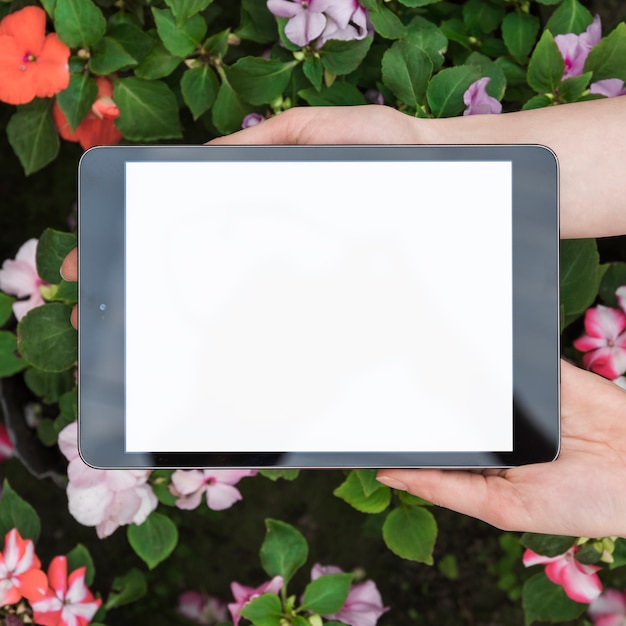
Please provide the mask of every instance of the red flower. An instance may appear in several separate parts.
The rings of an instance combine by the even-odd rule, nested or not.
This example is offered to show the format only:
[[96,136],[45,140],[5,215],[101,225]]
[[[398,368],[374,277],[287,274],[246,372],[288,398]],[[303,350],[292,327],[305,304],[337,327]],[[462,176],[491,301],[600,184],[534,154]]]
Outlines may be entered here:
[[54,34],[45,35],[46,15],[43,9],[35,6],[28,6],[6,16],[0,23],[0,100],[13,105],[25,104],[37,97],[50,97],[66,88],[69,83],[69,72],[68,61],[71,50]]
[[4,549],[0,557],[0,606],[15,604],[23,597],[31,601],[39,599],[46,593],[48,585],[46,575],[40,568],[40,562],[34,552],[34,545],[32,541],[23,539],[17,529],[13,528],[6,534]]
[[86,568],[80,567],[67,576],[67,558],[63,556],[57,556],[52,560],[48,569],[48,577],[50,588],[46,597],[35,602],[31,602],[35,623],[44,626],[86,626],[91,621],[101,604],[101,599],[95,599],[85,584],[84,580]]
[[122,135],[115,125],[114,121],[121,113],[112,98],[113,88],[111,81],[105,77],[95,77],[98,88],[98,95],[89,112],[73,133],[65,116],[56,102],[53,108],[53,117],[58,130],[61,137],[69,141],[79,142],[85,151],[96,145],[115,145],[122,139]]

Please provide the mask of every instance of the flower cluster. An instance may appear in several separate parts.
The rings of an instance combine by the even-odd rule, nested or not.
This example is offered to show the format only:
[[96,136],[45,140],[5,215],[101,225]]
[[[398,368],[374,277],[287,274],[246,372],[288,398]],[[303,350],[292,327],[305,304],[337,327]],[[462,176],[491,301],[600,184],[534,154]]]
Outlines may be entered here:
[[620,309],[601,305],[591,308],[586,311],[584,319],[585,333],[573,342],[574,347],[583,353],[583,365],[588,369],[608,379],[615,380],[626,372],[626,285],[619,288],[616,293]]
[[[598,44],[602,37],[601,19],[597,14],[592,22],[583,33],[579,35],[568,33],[555,36],[554,40],[563,58],[565,66],[563,79],[579,76],[583,74],[586,60],[592,48]],[[591,84],[589,89],[590,93],[602,95],[608,97],[613,97],[625,94],[624,81],[617,78],[598,80]]]
[[68,575],[67,570],[67,556],[54,556],[49,566],[47,575],[41,569],[41,563],[34,551],[34,543],[29,539],[23,539],[17,529],[13,528],[5,536],[4,550],[0,556],[0,606],[4,607],[16,604],[24,598],[29,602],[32,609],[34,622],[42,626],[86,626],[93,618],[101,604],[101,599],[95,599],[85,583],[86,567],[79,567]]
[[102,539],[110,535],[121,525],[142,524],[151,512],[157,507],[158,501],[148,481],[150,470],[101,470],[90,467],[83,462],[79,455],[77,443],[77,422],[73,421],[60,432],[58,442],[61,451],[69,461],[68,472],[69,483],[67,487],[69,510],[75,519],[85,526],[95,526],[98,537]]
[[626,626],[626,593],[613,589],[606,589],[601,595],[589,605],[588,613],[593,622],[594,626]]
[[327,40],[341,40],[345,41],[363,39],[368,35],[368,12],[357,0],[267,0],[267,7],[274,16],[288,19],[284,31],[286,38],[298,46],[303,47],[315,41],[318,48],[323,46]]
[[204,626],[210,626],[227,621],[227,610],[226,605],[221,599],[195,591],[190,590],[182,593],[178,598],[178,603],[176,609],[178,614],[197,624]]

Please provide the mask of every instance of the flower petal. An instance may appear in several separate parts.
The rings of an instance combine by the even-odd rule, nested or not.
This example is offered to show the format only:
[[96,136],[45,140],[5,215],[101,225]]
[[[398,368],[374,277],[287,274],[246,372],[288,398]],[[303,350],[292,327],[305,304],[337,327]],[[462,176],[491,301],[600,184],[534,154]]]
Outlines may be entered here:
[[267,8],[274,16],[284,18],[291,18],[305,11],[300,2],[293,2],[289,0],[267,0]]
[[206,492],[206,501],[209,508],[216,511],[228,509],[237,501],[242,499],[240,492],[233,486],[226,484],[215,483],[217,484],[207,486]]
[[589,603],[600,596],[602,589],[602,584],[596,573],[587,573],[579,566],[577,562],[572,561],[568,567],[563,568],[562,573],[562,585],[567,595],[576,602]]

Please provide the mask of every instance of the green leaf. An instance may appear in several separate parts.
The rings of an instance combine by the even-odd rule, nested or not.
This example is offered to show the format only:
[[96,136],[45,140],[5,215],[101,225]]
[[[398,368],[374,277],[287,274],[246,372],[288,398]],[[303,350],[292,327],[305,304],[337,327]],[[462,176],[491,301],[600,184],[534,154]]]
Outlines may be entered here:
[[348,573],[338,573],[334,574],[323,575],[309,583],[305,588],[301,608],[305,610],[324,615],[335,613],[341,609],[347,598],[353,577],[353,575]]
[[582,546],[575,556],[575,560],[580,563],[593,565],[599,563],[603,553],[602,547],[593,542],[588,542]]
[[117,71],[123,68],[128,68],[137,65],[137,60],[131,55],[127,51],[121,43],[109,37],[104,37],[93,47],[92,56],[89,61],[89,68],[94,74],[103,75],[107,75]]
[[48,283],[55,284],[61,282],[60,268],[63,261],[66,256],[71,250],[77,246],[77,240],[75,234],[60,231],[48,228],[42,234],[38,242],[36,254],[37,271],[40,277]]
[[70,304],[76,304],[78,297],[78,282],[62,280],[53,296],[50,300],[64,302]]
[[176,56],[185,57],[196,49],[199,45],[207,30],[207,25],[203,18],[199,15],[195,15],[191,18],[182,24],[178,25],[171,11],[167,9],[162,9],[152,8],[152,10],[158,33],[166,49]]
[[312,106],[344,106],[366,104],[368,103],[359,89],[350,83],[335,81],[330,88],[325,87],[319,92],[313,88],[298,91],[299,96]]
[[74,365],[77,359],[77,334],[70,321],[71,307],[61,303],[50,303],[38,307],[28,312],[18,324],[18,343],[19,349],[23,356],[31,365],[48,372],[61,372],[70,368]]
[[133,23],[125,22],[111,25],[107,33],[107,37],[113,40],[123,47],[124,50],[137,62],[141,62],[153,47],[153,40],[151,36]]
[[359,470],[354,470],[354,472],[358,478],[365,496],[368,497],[380,488],[381,484],[376,480],[377,470],[373,469],[361,469]]
[[524,533],[520,539],[521,544],[525,547],[540,555],[550,557],[558,556],[565,553],[574,545],[576,538],[567,536],[554,535],[531,533]]
[[278,36],[277,25],[276,21],[274,17],[267,8],[266,4],[257,0],[242,0],[241,7],[241,15],[240,24],[235,33],[240,38],[258,43],[270,43],[275,42]]
[[579,76],[572,76],[562,81],[558,89],[559,95],[564,102],[575,102],[581,97],[587,88],[592,76],[592,72],[587,72]]
[[558,4],[563,0],[535,0],[539,3],[545,5],[553,5]]
[[176,525],[169,517],[153,511],[141,525],[132,524],[128,528],[127,535],[129,543],[138,556],[146,563],[149,569],[153,569],[161,562],[169,556],[176,546],[178,541],[178,533]]
[[524,610],[526,626],[536,621],[558,622],[572,620],[582,615],[588,605],[575,602],[567,597],[562,587],[551,582],[542,572],[527,580],[523,587],[522,604]]
[[383,538],[388,548],[394,553],[402,558],[425,563],[429,565],[433,563],[432,555],[437,535],[437,525],[433,516],[427,509],[420,507],[407,507],[401,506],[391,511],[384,522],[383,529]]
[[12,314],[12,306],[16,299],[15,298],[3,293],[0,293],[0,326],[3,326],[8,321]]
[[279,520],[267,519],[265,523],[267,532],[260,550],[260,557],[262,566],[266,573],[271,577],[279,575],[283,577],[285,586],[297,570],[306,562],[308,555],[308,545],[306,539],[296,528]]
[[83,566],[86,567],[86,571],[84,580],[87,586],[90,586],[93,582],[95,575],[95,566],[92,558],[87,548],[79,543],[67,554],[67,568],[68,574]]
[[105,606],[107,610],[129,604],[138,600],[146,595],[148,589],[145,575],[138,568],[132,568],[125,574],[114,579],[112,584],[111,591],[106,601]]
[[27,367],[28,363],[17,354],[17,338],[11,331],[0,330],[0,377],[7,377],[11,376]]
[[401,503],[407,506],[432,506],[432,503],[418,496],[409,493],[404,491],[400,491],[397,495],[398,495]]
[[39,439],[44,446],[51,447],[57,444],[58,440],[58,433],[55,427],[53,419],[47,418],[42,418],[37,422],[36,429]]
[[62,41],[72,48],[88,48],[98,42],[104,35],[106,28],[106,21],[102,12],[91,0],[57,0],[54,17],[55,30]]
[[175,95],[165,83],[155,80],[151,81],[132,77],[115,80],[114,93],[114,99],[120,110],[120,116],[116,122],[118,128],[124,137],[132,141],[153,141],[158,139],[181,138],[180,125],[178,115],[178,106]]
[[433,64],[428,54],[423,50],[405,40],[395,42],[384,54],[381,66],[383,83],[391,90],[398,99],[415,109],[423,105],[427,87],[433,70]]
[[226,29],[212,35],[206,39],[202,46],[203,53],[208,56],[220,59],[226,55],[229,47],[229,43],[230,29]]
[[572,239],[561,241],[560,250],[560,300],[565,309],[566,319],[566,325],[585,311],[588,307],[592,305],[599,290],[600,283],[599,268],[599,255],[595,239]]
[[270,593],[266,593],[248,602],[244,607],[239,610],[239,614],[247,619],[255,626],[279,626],[282,618],[282,605],[280,600],[277,595]]
[[593,82],[600,80],[611,78],[618,78],[626,82],[626,64],[623,62],[626,57],[626,23],[620,22],[617,26],[609,35],[605,37],[595,46],[591,50],[585,63],[584,72],[593,71]]
[[78,415],[78,398],[77,387],[74,388],[62,394],[59,399],[59,407],[60,413],[55,423],[55,428],[59,425],[56,423],[62,421],[64,422],[63,426],[59,429],[59,433],[63,427],[76,419]]
[[275,60],[270,60],[259,57],[243,57],[227,70],[228,81],[241,99],[254,105],[268,104],[282,95],[290,79],[294,67],[299,63],[295,60],[285,63]]
[[472,46],[471,45],[465,24],[459,19],[453,18],[442,22],[440,26],[441,31],[446,38],[456,42],[468,49]]
[[382,37],[388,39],[398,39],[406,35],[406,28],[398,16],[384,6],[380,6],[377,10],[369,12],[369,19],[375,31]]
[[372,36],[359,40],[346,41],[332,40],[328,41],[320,51],[321,62],[326,70],[337,76],[348,74],[357,69],[367,54],[373,41]]
[[626,564],[626,539],[618,537],[615,542],[615,546],[612,555],[614,560],[609,566],[610,570],[625,566]]
[[605,304],[612,307],[618,307],[619,305],[615,292],[619,288],[626,285],[626,263],[610,263],[603,277],[600,285],[599,294]]
[[577,0],[563,0],[559,7],[555,10],[545,27],[554,35],[573,33],[577,35],[583,32],[593,20],[592,14]]
[[540,26],[539,19],[535,16],[521,11],[517,11],[506,15],[502,22],[502,34],[504,42],[508,50],[515,60],[522,64],[525,62],[535,43]]
[[478,52],[474,52],[467,57],[466,62],[467,65],[474,65],[478,67],[480,71],[481,77],[488,77],[491,79],[486,89],[487,93],[491,96],[499,100],[503,98],[506,88],[507,83],[505,74],[499,65],[488,57]]
[[439,69],[445,60],[444,53],[446,52],[448,44],[448,39],[440,29],[432,22],[419,16],[415,16],[408,25],[408,31],[405,40],[410,46],[414,46],[421,49],[427,53],[435,69]]
[[243,118],[252,111],[251,107],[243,103],[236,92],[229,83],[227,78],[222,77],[222,83],[219,89],[212,111],[212,121],[217,130],[223,134],[227,134],[241,129]]
[[539,93],[554,93],[556,89],[559,85],[564,72],[564,60],[556,44],[552,35],[549,31],[545,31],[542,35],[531,57],[528,67],[527,80],[532,89]]
[[259,474],[275,482],[276,481],[281,478],[288,481],[292,481],[297,478],[299,474],[299,470],[295,469],[262,469],[264,470],[259,470]]
[[501,6],[493,4],[486,0],[468,0],[463,5],[463,20],[467,27],[469,32],[477,36],[493,32],[501,23],[504,14],[504,10]]
[[36,99],[28,104],[18,107],[16,112],[12,115],[7,125],[6,130],[9,142],[16,154],[27,176],[42,168],[56,158],[60,145],[59,136],[52,117],[52,99]]
[[458,115],[464,109],[463,95],[472,83],[480,78],[480,70],[477,66],[465,65],[445,69],[436,74],[429,83],[427,91],[427,99],[432,112],[435,117],[450,117]]
[[32,367],[25,371],[24,378],[29,389],[46,403],[51,404],[57,402],[66,393],[73,388],[75,383],[73,373],[69,369],[65,371],[57,373],[44,371],[38,368]]
[[157,42],[154,46],[141,62],[134,70],[136,76],[143,79],[152,80],[162,78],[171,74],[181,62],[182,58],[173,55],[165,48],[161,42]]
[[194,120],[198,118],[213,105],[219,88],[219,83],[214,71],[207,64],[203,66],[186,70],[181,79],[181,90],[183,98],[192,113]]
[[57,94],[56,99],[61,110],[64,114],[69,124],[71,132],[74,132],[81,121],[85,118],[97,96],[98,90],[96,82],[93,78],[86,73],[79,74],[71,74],[68,88]]
[[153,471],[150,476],[150,483],[153,491],[161,503],[167,506],[175,506],[176,500],[179,498],[170,491],[169,487],[173,470],[168,470],[162,469]]
[[534,109],[543,108],[554,105],[554,100],[544,94],[539,94],[531,98],[522,106],[522,110],[530,110]]
[[367,495],[358,474],[353,470],[348,475],[345,481],[338,487],[334,490],[333,494],[342,499],[356,509],[362,512],[371,514],[383,512],[388,506],[391,500],[391,490],[384,485],[378,483],[378,488],[373,490]]
[[205,10],[213,0],[165,0],[166,5],[170,8],[174,16],[175,16],[177,25],[181,25],[193,16],[198,13]]
[[319,56],[313,56],[305,58],[302,68],[304,74],[318,92],[321,91],[324,70]]
[[3,484],[2,497],[0,500],[0,539],[5,537],[6,533],[16,527],[23,539],[31,539],[35,544],[40,536],[41,525],[39,517],[33,507],[19,496],[5,479]]
[[420,7],[425,6],[436,3],[442,0],[399,0],[399,3],[405,6],[410,7]]

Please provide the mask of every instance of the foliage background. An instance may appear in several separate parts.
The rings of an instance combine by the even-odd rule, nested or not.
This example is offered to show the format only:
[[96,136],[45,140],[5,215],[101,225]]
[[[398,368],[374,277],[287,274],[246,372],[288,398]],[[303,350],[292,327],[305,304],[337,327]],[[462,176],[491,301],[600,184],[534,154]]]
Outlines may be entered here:
[[[193,580],[197,587],[225,599],[230,598],[230,581],[264,581],[257,554],[265,533],[263,521],[268,516],[296,525],[306,535],[316,562],[337,564],[348,571],[358,566],[365,568],[365,576],[375,580],[390,611],[381,618],[380,624],[499,625],[524,623],[520,598],[523,581],[529,577],[521,562],[522,547],[516,534],[500,532],[479,521],[444,510],[435,511],[440,533],[434,551],[434,567],[396,558],[379,539],[383,515],[363,516],[331,493],[345,478],[341,471],[306,471],[295,482],[248,479],[239,484],[244,499],[228,512],[216,513],[201,507],[194,516],[172,508],[170,515],[179,528],[180,542],[174,554],[153,572],[146,572],[150,593],[139,602],[111,612],[107,624],[131,624],[150,616],[150,624],[188,624],[174,612],[177,597]],[[79,145],[62,141],[59,156],[50,164],[26,178],[4,132],[0,135],[0,259],[13,258],[21,243],[32,237],[39,237],[45,228],[69,230],[68,221],[76,200],[76,167],[82,151]],[[134,567],[145,570],[145,566],[129,548],[125,533],[119,532],[104,540],[96,539],[93,529],[79,525],[68,513],[65,491],[50,478],[41,477],[42,472],[64,472],[64,458],[51,454],[34,462],[34,474],[16,459],[9,460],[0,470],[16,491],[35,506],[43,522],[44,531],[36,549],[43,562],[48,562],[57,553],[70,551],[78,541],[88,546],[96,566],[95,590],[110,590],[116,576]],[[592,13],[601,15],[605,34],[626,16],[626,6],[619,0],[582,1]],[[201,120],[185,119],[182,143],[198,144],[209,140],[214,134]],[[626,247],[622,239],[599,240],[600,262],[626,262]],[[18,386],[4,405],[5,413],[20,413],[26,391]],[[0,128],[5,129],[14,108],[0,103]],[[231,11],[233,28],[239,23],[238,3],[223,3],[227,14]],[[612,577],[613,586],[626,587],[626,573],[617,569]],[[580,323],[567,330],[571,338],[581,333]],[[552,7],[540,5],[536,10],[547,16]],[[305,585],[306,572],[299,572],[301,587]],[[568,623],[583,624],[586,618],[582,617]]]

